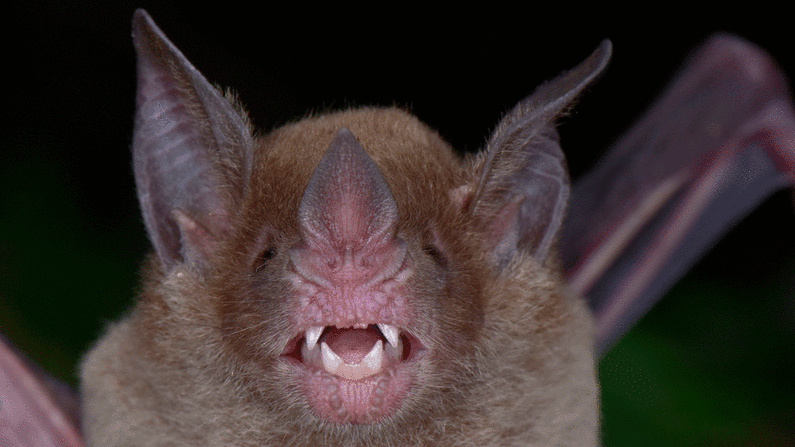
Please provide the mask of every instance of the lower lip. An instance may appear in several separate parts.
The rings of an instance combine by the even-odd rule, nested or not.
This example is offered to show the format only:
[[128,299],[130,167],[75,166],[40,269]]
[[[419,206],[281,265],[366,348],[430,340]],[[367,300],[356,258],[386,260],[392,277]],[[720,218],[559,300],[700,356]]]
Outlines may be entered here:
[[322,370],[310,370],[302,365],[295,365],[298,381],[310,407],[316,416],[331,423],[346,424],[365,424],[379,422],[391,416],[398,411],[412,387],[416,374],[415,361],[401,363],[378,374],[355,381],[348,380],[331,374]]

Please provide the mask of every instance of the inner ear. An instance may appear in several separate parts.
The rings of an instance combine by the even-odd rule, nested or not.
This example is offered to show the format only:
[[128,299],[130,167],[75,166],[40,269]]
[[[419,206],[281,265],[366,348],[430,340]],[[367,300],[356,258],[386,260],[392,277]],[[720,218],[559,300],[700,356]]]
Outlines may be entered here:
[[494,259],[499,266],[503,266],[510,262],[519,247],[520,237],[520,209],[525,197],[517,195],[500,209],[497,212],[488,223],[488,232],[487,237],[493,253]]

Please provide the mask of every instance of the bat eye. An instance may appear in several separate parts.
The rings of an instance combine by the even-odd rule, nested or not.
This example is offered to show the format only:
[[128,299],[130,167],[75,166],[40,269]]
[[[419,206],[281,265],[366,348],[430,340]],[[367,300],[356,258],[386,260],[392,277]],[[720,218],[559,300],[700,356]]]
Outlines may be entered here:
[[276,256],[277,252],[276,247],[269,247],[263,251],[257,258],[255,264],[255,272],[259,272],[266,266],[268,262]]
[[429,256],[433,259],[436,264],[443,268],[447,268],[447,260],[438,248],[438,247],[430,242],[423,247],[423,251]]

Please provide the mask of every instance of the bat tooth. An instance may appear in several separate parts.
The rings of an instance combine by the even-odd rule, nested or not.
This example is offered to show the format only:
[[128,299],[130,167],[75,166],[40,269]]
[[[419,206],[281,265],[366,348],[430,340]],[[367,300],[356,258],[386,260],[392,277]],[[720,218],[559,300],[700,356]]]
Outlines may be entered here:
[[383,323],[380,323],[377,325],[381,332],[387,340],[393,347],[397,347],[399,340],[399,331],[396,326]]
[[339,368],[342,363],[342,359],[332,350],[328,346],[324,341],[321,345],[322,358],[323,368],[328,372],[332,374],[336,374]]
[[305,335],[306,345],[309,350],[312,350],[316,345],[324,329],[324,326],[314,326],[306,330]]
[[381,340],[377,340],[368,354],[357,364],[352,364],[344,363],[342,360],[325,342],[321,343],[321,347],[323,367],[327,372],[349,380],[358,380],[380,373],[382,369],[384,354],[383,343]]
[[381,340],[377,340],[371,350],[362,360],[359,365],[361,365],[369,371],[363,371],[364,372],[369,372],[367,376],[380,372],[383,360],[383,344]]

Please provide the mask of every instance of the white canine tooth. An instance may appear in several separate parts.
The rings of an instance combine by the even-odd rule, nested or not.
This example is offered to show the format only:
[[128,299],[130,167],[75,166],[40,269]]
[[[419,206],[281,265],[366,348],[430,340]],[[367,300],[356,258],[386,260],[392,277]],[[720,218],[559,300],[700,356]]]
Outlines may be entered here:
[[364,357],[360,363],[360,365],[364,365],[368,369],[363,377],[378,373],[381,369],[383,357],[383,344],[381,340],[377,340],[370,352]]
[[314,327],[310,327],[305,333],[306,344],[308,349],[311,350],[315,347],[324,329],[324,326],[316,326]]
[[396,326],[382,323],[380,323],[376,326],[378,326],[380,330],[389,343],[393,346],[397,346],[399,337],[399,331]]
[[328,346],[324,341],[321,345],[322,360],[324,369],[328,372],[333,374],[337,372],[343,360],[334,352]]

